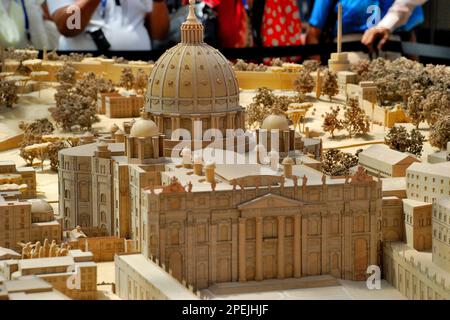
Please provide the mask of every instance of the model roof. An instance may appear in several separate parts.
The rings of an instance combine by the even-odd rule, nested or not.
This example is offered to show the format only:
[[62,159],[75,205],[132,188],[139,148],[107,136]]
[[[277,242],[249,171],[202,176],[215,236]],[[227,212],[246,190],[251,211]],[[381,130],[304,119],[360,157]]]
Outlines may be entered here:
[[[96,142],[90,144],[82,145],[71,148],[64,149],[60,151],[61,154],[69,156],[83,156],[90,157],[94,156],[95,151],[97,151],[98,147],[102,142]],[[107,148],[111,151],[111,155],[114,156],[123,155],[125,151],[125,143],[109,143]]]
[[441,198],[436,200],[436,203],[441,206],[446,208],[450,209],[450,197],[444,197],[446,198]]
[[390,178],[381,178],[382,184],[382,190],[385,191],[402,190],[406,190],[406,181],[405,177],[392,177]]
[[441,163],[432,164],[428,163],[413,163],[407,170],[407,172],[414,171],[420,172],[428,174],[436,175],[444,177],[450,177],[450,162],[443,162]]
[[424,202],[411,199],[402,199],[403,203],[408,205],[412,207],[418,207],[427,206],[431,206],[431,203]]
[[51,267],[66,266],[70,266],[74,264],[74,260],[73,257],[69,256],[63,256],[61,257],[39,258],[34,259],[30,259],[20,260],[18,264],[19,264],[19,268],[20,270],[29,269]]
[[0,247],[0,260],[13,259],[13,258],[20,259],[21,257],[21,255],[15,251],[11,249]]
[[129,255],[121,255],[117,257],[129,265],[140,275],[145,279],[151,281],[154,286],[166,296],[176,300],[187,300],[195,299],[196,296],[185,287],[181,283],[166,272],[153,262],[141,254],[133,254]]
[[391,149],[387,146],[382,144],[375,144],[366,149],[359,154],[365,156],[387,163],[391,165],[395,165],[408,158],[416,160],[418,159],[409,154],[401,152]]

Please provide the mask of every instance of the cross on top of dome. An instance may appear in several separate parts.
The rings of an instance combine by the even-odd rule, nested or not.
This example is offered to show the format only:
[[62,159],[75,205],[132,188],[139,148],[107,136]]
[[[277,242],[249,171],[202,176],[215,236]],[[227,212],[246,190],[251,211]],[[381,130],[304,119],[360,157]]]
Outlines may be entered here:
[[185,44],[192,45],[199,44],[203,43],[203,36],[204,38],[203,30],[203,26],[201,22],[197,18],[195,11],[195,0],[189,0],[189,13],[185,22],[181,26],[181,42]]
[[189,13],[186,20],[187,23],[193,23],[198,24],[200,23],[197,18],[195,12],[195,7],[196,1],[194,0],[189,0]]

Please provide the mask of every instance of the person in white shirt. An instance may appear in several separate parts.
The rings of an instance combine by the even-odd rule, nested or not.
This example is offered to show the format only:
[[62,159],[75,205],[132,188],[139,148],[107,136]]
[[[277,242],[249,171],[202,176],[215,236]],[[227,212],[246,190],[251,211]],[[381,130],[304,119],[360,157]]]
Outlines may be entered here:
[[59,34],[54,23],[46,19],[45,10],[45,0],[0,0],[0,45],[5,47],[24,48],[30,45],[37,49],[56,49]]
[[416,7],[422,5],[429,0],[396,0],[391,7],[385,16],[380,21],[377,25],[365,31],[361,41],[363,44],[371,48],[376,39],[380,39],[378,45],[378,49],[382,49],[395,29],[407,23],[413,12]]
[[170,25],[168,9],[164,0],[56,0],[47,0],[49,11],[59,30],[62,35],[59,41],[59,51],[95,51],[99,50],[124,51],[134,51],[151,50],[151,39],[163,39],[167,34]]

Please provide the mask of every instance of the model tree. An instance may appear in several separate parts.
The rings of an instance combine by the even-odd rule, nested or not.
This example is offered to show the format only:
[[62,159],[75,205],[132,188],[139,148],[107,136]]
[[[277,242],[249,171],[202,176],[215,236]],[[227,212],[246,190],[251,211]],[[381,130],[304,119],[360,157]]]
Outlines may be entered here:
[[294,80],[294,84],[295,88],[300,95],[303,96],[313,91],[315,85],[313,77],[309,74],[311,73],[304,69],[300,71],[299,75],[295,81]]
[[142,94],[144,94],[148,85],[148,76],[146,72],[142,69],[138,69],[136,75],[134,82],[134,87],[137,93]]
[[5,105],[6,107],[11,108],[18,102],[17,87],[13,81],[10,81],[0,80],[0,103]]
[[443,113],[450,112],[450,94],[442,90],[435,88],[430,88],[429,92],[427,93],[426,97],[423,102],[423,118],[429,125],[433,125],[440,117]]
[[57,141],[59,142],[54,142],[50,144],[49,144],[47,152],[48,159],[50,163],[51,170],[56,171],[58,170],[59,165],[59,161],[58,152],[63,149],[67,148],[67,147],[64,142],[61,142]]
[[75,92],[76,93],[80,95],[85,97],[89,97],[92,99],[96,101],[97,99],[98,89],[98,85],[96,76],[93,72],[89,72],[84,74],[82,79],[76,81],[74,88]]
[[345,112],[344,113],[344,118],[342,122],[343,127],[347,130],[350,138],[357,134],[364,134],[370,131],[370,127],[369,120],[364,111],[364,110],[359,107],[358,99],[354,98],[350,98],[344,108]]
[[119,86],[127,90],[129,90],[133,89],[135,78],[134,76],[131,68],[127,67],[122,70],[122,73],[120,79]]
[[419,130],[413,129],[410,134],[410,143],[409,147],[407,151],[408,152],[418,157],[422,156],[423,148],[423,144],[425,140],[425,137],[421,134]]
[[370,61],[366,60],[360,60],[354,64],[351,65],[351,71],[356,73],[358,79],[357,84],[358,82],[367,80],[367,78],[370,66]]
[[330,133],[332,138],[334,138],[334,133],[336,130],[338,131],[343,129],[343,125],[341,120],[338,119],[339,111],[340,113],[340,109],[337,105],[336,107],[330,107],[330,112],[326,112],[324,116],[322,116],[324,119],[322,126],[323,130]]
[[402,152],[406,152],[410,144],[410,136],[408,132],[404,126],[393,126],[389,131],[385,138],[385,143],[392,149]]
[[54,132],[54,127],[52,123],[46,118],[41,118],[43,119],[38,119],[30,123],[28,123],[21,121],[19,124],[19,128],[24,131],[24,135],[22,141],[20,144],[20,156],[26,161],[27,165],[31,166],[36,156],[34,152],[30,152],[26,151],[26,147],[34,144],[38,144],[43,143],[42,136],[50,134]]
[[424,119],[423,105],[424,101],[423,92],[419,90],[415,90],[409,98],[408,97],[407,108],[408,114],[411,119],[411,121],[416,127],[418,129],[420,124]]
[[85,96],[78,93],[76,89],[66,85],[58,86],[57,93],[55,94],[56,106],[49,109],[53,118],[60,127],[67,131],[71,131],[75,126],[79,126],[82,129],[90,130],[93,124],[100,121],[96,114],[96,100],[94,100],[89,96]]
[[425,137],[417,129],[413,129],[409,134],[405,127],[401,126],[395,126],[391,128],[385,139],[385,143],[392,149],[402,152],[407,152],[419,157],[421,156],[423,149],[423,144]]
[[116,90],[112,81],[110,80],[106,80],[103,76],[99,76],[97,79],[97,84],[98,92],[103,93],[115,92]]
[[332,176],[345,176],[349,174],[351,168],[358,164],[358,156],[343,152],[337,149],[329,149],[324,153],[322,163],[322,170],[324,174]]
[[444,115],[433,125],[432,125],[430,134],[429,139],[430,144],[434,147],[438,148],[441,150],[445,150],[447,144],[450,140],[450,112],[449,114]]
[[272,114],[284,114],[288,110],[289,104],[294,103],[299,103],[303,102],[302,98],[298,95],[293,97],[283,96],[276,96],[271,89],[270,89],[264,87],[257,90],[257,94],[253,97],[253,101],[246,109],[246,115],[248,124],[250,127],[256,125],[258,126],[262,124],[263,120],[268,116]]
[[76,81],[76,71],[74,67],[70,64],[66,63],[60,68],[56,74],[56,78],[58,82],[62,83],[66,83],[74,85]]
[[327,70],[324,75],[322,82],[322,92],[323,94],[328,96],[331,102],[333,97],[337,95],[339,92],[337,78],[337,74],[329,70]]
[[314,60],[305,60],[303,63],[304,70],[309,73],[314,72],[318,70],[320,66],[320,61]]

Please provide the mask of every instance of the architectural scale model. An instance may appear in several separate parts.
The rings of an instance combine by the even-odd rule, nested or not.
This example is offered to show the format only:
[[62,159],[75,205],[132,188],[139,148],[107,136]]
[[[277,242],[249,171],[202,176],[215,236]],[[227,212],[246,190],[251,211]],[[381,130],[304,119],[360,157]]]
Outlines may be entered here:
[[153,63],[97,58],[74,54],[60,57],[46,51],[41,61],[34,50],[2,50],[0,80],[0,127],[0,300],[29,299],[126,299],[130,300],[272,298],[337,298],[378,299],[450,299],[450,71],[447,67],[427,65],[401,58],[391,62],[380,58],[351,64],[342,49],[342,9],[339,5],[337,52],[332,54],[327,67],[310,60],[301,65],[274,60],[271,66],[258,65],[239,60],[234,66],[220,52],[203,41],[204,29],[195,14],[192,0],[186,21],[181,26],[181,41]]

